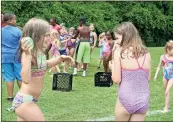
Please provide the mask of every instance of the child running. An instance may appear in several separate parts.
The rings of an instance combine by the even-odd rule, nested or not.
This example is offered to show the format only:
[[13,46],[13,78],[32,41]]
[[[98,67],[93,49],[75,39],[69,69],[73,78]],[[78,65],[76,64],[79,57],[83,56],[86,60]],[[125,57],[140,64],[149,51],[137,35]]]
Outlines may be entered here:
[[124,22],[117,27],[114,33],[117,42],[118,44],[118,41],[120,46],[116,48],[113,52],[113,56],[112,75],[112,79],[115,83],[119,85],[118,92],[118,96],[116,105],[115,110],[115,117],[116,121],[144,121],[149,104],[150,95],[149,84],[151,69],[150,67],[151,63],[151,59],[150,54],[147,50],[145,46],[144,46],[137,30],[135,26],[130,22]]
[[100,55],[99,64],[97,69],[100,70],[100,66],[103,60],[103,44],[105,43],[106,37],[104,32],[100,34],[99,37],[99,45],[98,45],[100,48]]
[[[44,74],[45,74],[47,68],[50,68],[55,66],[61,62],[70,58],[72,62],[74,62],[72,58],[71,57],[62,55],[53,59],[49,60],[46,60],[46,55],[42,52],[46,49],[47,43],[47,42],[50,38],[50,32],[49,23],[43,20],[35,18],[31,18],[25,25],[23,29],[23,33],[21,43],[21,48],[20,52],[22,56],[22,69],[21,73],[22,81],[22,85],[20,89],[16,95],[13,102],[12,107],[11,109],[14,110],[17,115],[17,121],[45,121],[44,115],[36,103],[43,89]],[[34,48],[31,50],[27,48],[25,42],[26,38],[28,40],[29,38],[30,42],[33,42]]]
[[167,42],[165,46],[165,54],[160,57],[160,61],[157,68],[154,79],[155,82],[156,80],[156,79],[160,70],[161,67],[163,67],[163,84],[165,95],[165,106],[163,111],[164,113],[168,112],[170,105],[170,91],[173,85],[173,41],[171,40]]

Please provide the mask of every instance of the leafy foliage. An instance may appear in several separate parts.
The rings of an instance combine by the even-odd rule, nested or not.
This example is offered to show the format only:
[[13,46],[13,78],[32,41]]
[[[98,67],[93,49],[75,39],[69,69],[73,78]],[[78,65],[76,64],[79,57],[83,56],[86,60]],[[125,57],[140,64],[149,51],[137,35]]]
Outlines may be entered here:
[[2,12],[14,12],[17,17],[17,21],[19,26],[23,26],[29,19],[33,17],[45,18],[48,22],[50,18],[54,17],[57,19],[57,23],[65,23],[67,27],[77,27],[79,22],[79,17],[84,15],[87,19],[87,24],[91,23],[95,24],[97,34],[107,30],[111,30],[118,24],[125,21],[129,21],[133,22],[139,31],[141,36],[145,42],[147,46],[163,46],[168,39],[173,39],[173,1],[165,1],[159,2],[161,1],[154,2],[138,1],[129,1],[95,2],[85,2],[77,2],[72,2],[43,1],[2,1]]

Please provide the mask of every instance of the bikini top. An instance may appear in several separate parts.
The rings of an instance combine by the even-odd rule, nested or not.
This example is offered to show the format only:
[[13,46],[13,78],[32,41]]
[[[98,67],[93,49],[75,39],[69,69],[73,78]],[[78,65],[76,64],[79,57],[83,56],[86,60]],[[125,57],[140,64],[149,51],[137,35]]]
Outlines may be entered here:
[[47,64],[46,55],[38,55],[37,58],[37,66],[32,66],[31,69],[31,75],[32,77],[36,77],[43,76],[45,73],[47,68]]

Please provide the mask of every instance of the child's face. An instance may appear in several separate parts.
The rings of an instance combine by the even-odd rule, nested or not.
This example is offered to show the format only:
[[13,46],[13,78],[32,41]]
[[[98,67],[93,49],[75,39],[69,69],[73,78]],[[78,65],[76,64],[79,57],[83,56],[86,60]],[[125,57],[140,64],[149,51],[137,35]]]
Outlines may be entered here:
[[72,30],[71,28],[69,31],[69,34],[73,34],[74,32],[73,28]]
[[65,34],[66,30],[65,32],[65,28],[61,28],[60,33],[61,35]]
[[168,54],[171,56],[173,56],[173,49],[169,50],[168,49]]
[[9,21],[10,24],[12,25],[16,25],[16,16],[12,16],[14,17],[10,20]]
[[94,25],[90,25],[89,27],[90,31],[94,31]]
[[106,35],[106,39],[111,40],[112,38],[111,34],[109,33],[107,34]]
[[47,45],[49,40],[51,39],[50,36],[50,32],[47,32],[44,36],[42,44],[43,44],[43,49],[46,49],[48,45]]
[[64,30],[64,34],[68,34],[68,32],[65,28]]
[[115,37],[117,44],[120,44],[122,41],[122,35],[118,34],[119,33],[115,33]]

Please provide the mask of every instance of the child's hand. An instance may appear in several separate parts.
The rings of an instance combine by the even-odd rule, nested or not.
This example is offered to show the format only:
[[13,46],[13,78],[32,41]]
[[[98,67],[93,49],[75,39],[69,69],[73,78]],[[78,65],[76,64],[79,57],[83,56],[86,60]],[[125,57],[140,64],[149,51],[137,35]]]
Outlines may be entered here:
[[71,56],[61,55],[64,61],[66,61],[72,64],[73,66],[75,63],[75,61],[74,60]]
[[29,37],[25,37],[21,39],[21,47],[24,51],[29,52],[33,49],[34,45],[33,40]]
[[120,45],[116,42],[115,42],[112,50],[116,50],[115,49],[120,47]]

